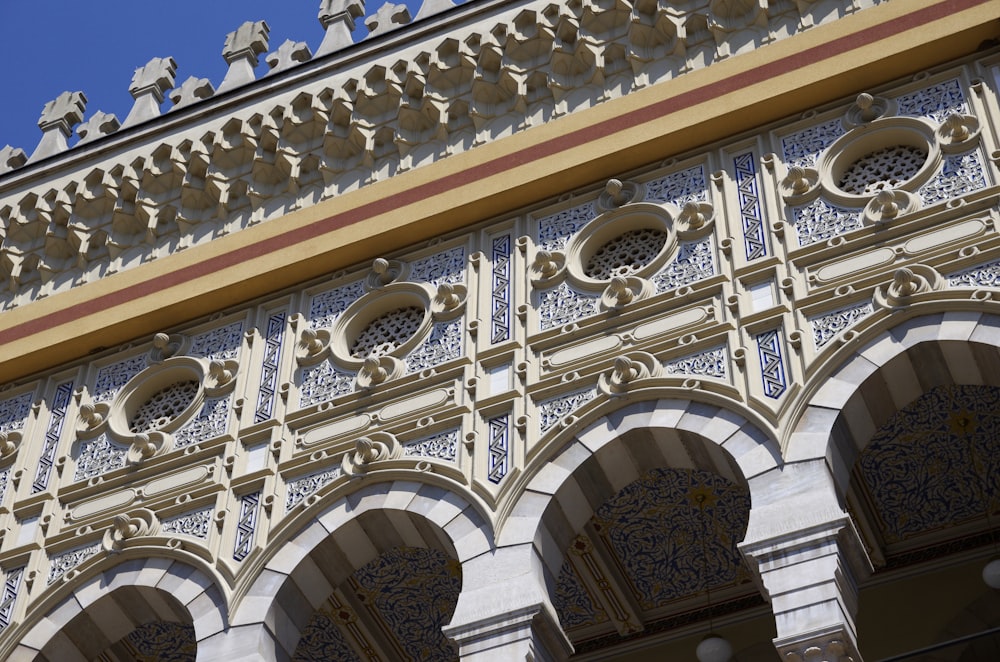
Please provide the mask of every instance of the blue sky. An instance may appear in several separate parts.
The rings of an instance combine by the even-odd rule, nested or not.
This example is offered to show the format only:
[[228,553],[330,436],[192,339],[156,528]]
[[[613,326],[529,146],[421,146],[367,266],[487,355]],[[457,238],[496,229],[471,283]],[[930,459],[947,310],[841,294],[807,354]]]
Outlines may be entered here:
[[[190,76],[209,79],[217,88],[227,69],[221,54],[226,35],[247,20],[265,20],[270,28],[269,52],[275,50],[287,39],[306,42],[314,52],[324,36],[317,18],[320,0],[0,0],[0,148],[7,144],[21,148],[30,156],[42,135],[36,124],[44,105],[64,91],[83,91],[88,98],[86,117],[99,110],[116,115],[123,122],[134,101],[127,91],[134,71],[155,57],[173,56],[177,64],[177,86]],[[365,14],[373,14],[382,3],[378,0],[367,0]],[[414,17],[422,0],[405,0]],[[268,70],[262,56],[258,76]],[[364,32],[363,20],[357,22]]]

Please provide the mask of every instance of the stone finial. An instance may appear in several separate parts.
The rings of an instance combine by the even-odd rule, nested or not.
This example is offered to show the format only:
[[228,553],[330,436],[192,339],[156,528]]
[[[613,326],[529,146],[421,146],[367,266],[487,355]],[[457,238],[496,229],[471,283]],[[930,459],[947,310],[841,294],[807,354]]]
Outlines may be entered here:
[[114,114],[97,111],[91,117],[88,121],[83,123],[77,128],[76,132],[80,139],[78,144],[82,144],[117,131],[121,125]]
[[59,95],[56,99],[45,104],[38,124],[44,135],[29,159],[33,161],[65,151],[68,147],[67,139],[71,134],[74,126],[82,121],[86,106],[87,99],[83,92],[70,92],[66,91]]
[[255,79],[254,70],[258,63],[258,57],[267,51],[269,28],[265,21],[248,21],[240,26],[237,30],[227,34],[223,55],[229,66],[227,73],[217,91],[221,92],[251,82]]
[[6,145],[0,149],[0,174],[13,170],[22,166],[27,162],[27,158],[23,149],[11,147],[10,145]]
[[152,58],[146,65],[135,70],[129,89],[131,95],[135,101],[129,114],[123,122],[123,126],[128,126],[154,118],[160,115],[160,105],[164,99],[165,93],[173,87],[175,83],[176,63],[172,57]]
[[311,57],[311,52],[308,46],[305,42],[294,42],[288,38],[277,50],[267,55],[266,60],[270,70],[268,74],[275,73],[293,66],[298,63],[307,62]]
[[191,75],[182,85],[176,88],[169,93],[169,97],[173,103],[171,110],[185,106],[203,99],[209,98],[215,93],[215,89],[209,80],[205,78],[197,78]]
[[363,16],[365,9],[365,0],[321,0],[318,18],[326,33],[322,42],[316,52],[317,57],[339,50],[353,43],[352,34],[355,28],[355,20]]
[[411,18],[408,8],[404,5],[387,2],[378,8],[376,13],[370,16],[365,20],[365,24],[369,31],[371,37],[388,32],[411,22]]

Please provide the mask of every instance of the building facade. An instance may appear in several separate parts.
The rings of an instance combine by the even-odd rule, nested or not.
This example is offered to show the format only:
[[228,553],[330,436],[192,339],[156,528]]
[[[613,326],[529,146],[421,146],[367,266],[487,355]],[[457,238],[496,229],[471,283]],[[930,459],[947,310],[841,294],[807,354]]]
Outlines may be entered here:
[[[404,6],[324,0],[320,47],[288,42],[269,53],[266,24],[248,22],[227,37],[225,80],[175,82],[173,59],[154,59],[132,78],[135,106],[124,120],[86,108],[85,94],[67,92],[45,107],[35,150],[0,149],[0,658],[12,660],[687,660],[724,637],[734,661],[986,660],[1000,656],[1000,575],[989,562],[1000,553],[1000,234],[1000,24],[996,4],[985,0],[731,0],[427,1],[412,22]],[[355,22],[368,14],[369,37],[354,44]],[[264,53],[272,71],[256,79],[253,66]]]

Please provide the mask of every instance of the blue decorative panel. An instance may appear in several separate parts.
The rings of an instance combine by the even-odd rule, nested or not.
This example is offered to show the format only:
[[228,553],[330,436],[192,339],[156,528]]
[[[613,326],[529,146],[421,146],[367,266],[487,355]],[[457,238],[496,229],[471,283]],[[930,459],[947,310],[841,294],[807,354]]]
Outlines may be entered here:
[[707,185],[703,167],[699,165],[681,171],[675,172],[655,180],[649,181],[646,185],[646,200],[669,202],[682,206],[687,202],[694,201],[703,201],[707,199]]
[[54,397],[41,455],[32,487],[32,493],[36,493],[46,489],[49,478],[55,459],[57,448],[73,389],[73,382],[66,382],[58,387]]
[[508,472],[510,447],[509,440],[509,413],[493,418],[488,421],[489,431],[489,438],[487,464],[488,478],[492,483],[499,483]]
[[710,277],[716,273],[714,251],[711,239],[706,239],[701,241],[680,243],[676,258],[662,270],[653,276],[652,280],[658,292],[665,292]]
[[29,414],[31,409],[32,394],[30,392],[0,401],[0,432],[22,429],[25,421]]
[[285,327],[286,316],[284,312],[280,312],[269,317],[266,333],[265,346],[258,397],[258,402],[255,411],[254,422],[259,423],[271,418],[277,390],[277,383],[281,357],[281,349]]
[[426,341],[410,353],[405,359],[410,372],[416,372],[433,367],[450,360],[460,357],[463,351],[463,317],[449,322],[441,322],[434,324],[430,335]]
[[463,282],[465,277],[465,247],[459,246],[413,262],[410,275],[411,280],[417,282],[423,281],[438,285],[445,283],[457,284]]
[[206,399],[198,415],[191,421],[175,433],[175,447],[180,448],[224,435],[227,431],[230,408],[230,396],[218,398]]
[[329,615],[322,611],[316,611],[304,630],[292,658],[292,662],[361,662],[361,658],[352,650],[346,641],[339,627]]
[[11,570],[5,573],[4,578],[3,592],[0,596],[0,631],[11,624],[17,599],[19,592],[24,571],[23,566]]
[[492,245],[492,278],[491,301],[491,342],[495,344],[510,339],[511,261],[511,238],[509,234],[494,238]]
[[241,499],[240,515],[237,527],[237,531],[233,557],[236,561],[241,561],[248,556],[253,546],[256,530],[261,493],[259,491],[244,495]]
[[797,165],[803,167],[811,167],[815,165],[818,155],[845,132],[841,120],[837,118],[786,136],[782,140],[782,150],[784,160],[787,166]]
[[598,509],[591,520],[594,530],[613,553],[632,586],[636,598],[643,609],[653,609],[712,588],[741,583],[749,578],[737,546],[744,536],[749,516],[750,501],[748,491],[711,472],[679,469],[654,469],[622,490]]
[[890,544],[977,518],[1000,511],[1000,389],[986,386],[956,385],[934,388],[894,414],[877,432],[859,456],[857,467],[885,541]]
[[141,625],[131,632],[125,639],[137,662],[194,662],[197,654],[197,644],[193,625],[159,621]]
[[564,629],[595,624],[608,621],[608,616],[606,612],[587,590],[571,564],[566,560],[562,565],[556,585],[553,604],[559,617],[560,623]]
[[755,165],[756,161],[754,152],[748,151],[734,157],[733,161],[736,177],[737,191],[743,228],[747,260],[753,260],[767,255],[762,209],[758,178]]
[[898,114],[924,117],[928,117],[938,122],[943,122],[951,113],[968,114],[968,107],[960,83],[958,79],[950,79],[909,94],[898,97],[897,102]]
[[799,245],[802,246],[826,240],[862,227],[862,222],[860,212],[847,210],[832,206],[820,198],[807,205],[793,208],[792,214]]
[[133,377],[148,366],[148,355],[145,353],[102,367],[98,372],[94,383],[93,398],[95,402],[101,402],[109,400]]
[[756,336],[764,391],[766,396],[777,399],[787,390],[786,374],[782,353],[782,344],[780,330],[776,329]]
[[190,353],[191,355],[214,359],[229,359],[236,358],[242,343],[243,327],[243,322],[236,322],[193,337]]
[[388,551],[355,573],[350,581],[356,595],[387,628],[398,641],[398,651],[404,658],[418,662],[449,662],[458,659],[456,647],[442,634],[442,629],[451,620],[461,587],[461,565],[438,550],[406,547]]

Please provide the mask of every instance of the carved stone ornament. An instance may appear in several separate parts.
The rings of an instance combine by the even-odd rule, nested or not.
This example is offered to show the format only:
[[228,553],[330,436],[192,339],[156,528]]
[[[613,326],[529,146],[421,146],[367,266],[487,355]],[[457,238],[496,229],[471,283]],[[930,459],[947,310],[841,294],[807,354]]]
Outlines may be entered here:
[[863,214],[864,222],[869,225],[887,223],[903,215],[914,211],[920,207],[920,199],[916,196],[903,190],[881,190],[865,206]]
[[611,371],[600,375],[598,382],[598,388],[607,395],[618,396],[627,392],[635,381],[661,376],[663,372],[662,364],[652,355],[644,352],[635,352],[630,354],[616,358]]
[[220,360],[214,359],[209,361],[208,370],[207,374],[204,379],[204,387],[205,395],[209,397],[218,397],[232,390],[235,386],[235,377],[239,367],[238,361],[231,359]]
[[834,632],[810,638],[810,640],[784,644],[776,641],[779,655],[784,662],[858,662],[861,658],[849,636],[843,632]]
[[782,197],[787,204],[794,205],[800,205],[808,202],[816,197],[819,192],[819,172],[813,168],[806,168],[798,166],[792,166],[780,183],[780,190]]
[[106,402],[88,403],[81,405],[78,416],[77,434],[83,438],[91,438],[103,432],[107,427],[107,420],[110,413],[110,404]]
[[301,333],[295,348],[295,355],[298,364],[302,366],[314,365],[322,361],[328,354],[331,336],[330,331],[325,329],[316,330],[306,327]]
[[909,267],[900,268],[894,274],[891,282],[877,289],[874,296],[876,305],[889,309],[898,308],[909,304],[916,295],[942,290],[946,285],[945,279],[935,270],[929,266],[916,264]]
[[406,370],[405,362],[390,356],[383,356],[378,358],[370,357],[365,359],[358,372],[357,381],[358,387],[365,390],[373,388],[385,382],[402,376]]
[[467,288],[462,284],[441,283],[431,302],[431,311],[435,321],[444,321],[452,319],[462,314],[467,296]]
[[16,453],[22,438],[21,433],[16,431],[0,431],[0,459],[7,459]]
[[[694,203],[684,211],[671,204],[663,205],[641,202],[603,213],[580,229],[568,242],[565,254],[566,276],[574,287],[585,292],[598,293],[605,292],[615,277],[649,279],[677,255],[678,237],[683,232],[685,239],[703,236],[711,231],[712,207],[704,203]],[[628,294],[618,289],[618,293],[627,298]]]
[[368,436],[359,438],[356,442],[354,450],[347,452],[342,459],[342,469],[345,474],[353,476],[363,475],[371,469],[373,464],[386,460],[400,458],[403,453],[402,447],[394,435],[383,432],[375,432]]
[[129,540],[142,537],[157,536],[160,531],[160,525],[154,513],[147,509],[138,509],[132,512],[115,516],[112,526],[105,533],[101,544],[107,552],[119,552]]
[[956,113],[951,113],[941,123],[936,132],[943,151],[950,152],[964,152],[971,148],[978,140],[980,133],[980,127],[978,119],[973,116]]
[[150,352],[150,359],[152,363],[158,363],[175,356],[184,354],[187,350],[190,343],[186,337],[180,334],[173,334],[157,333],[152,340],[153,347]]
[[631,303],[651,296],[655,290],[654,286],[648,281],[642,278],[614,276],[601,295],[600,305],[603,310],[619,310]]
[[564,254],[558,251],[538,250],[536,253],[535,258],[529,266],[529,277],[533,285],[537,287],[547,287],[555,282],[557,278],[561,275],[566,264],[566,259]]
[[388,260],[384,258],[378,258],[373,261],[371,270],[366,277],[364,282],[366,289],[373,290],[378,289],[394,282],[402,281],[408,273],[408,265],[398,260]]
[[640,184],[628,181],[624,182],[618,179],[610,179],[606,184],[604,190],[598,199],[597,203],[600,209],[605,210],[617,209],[627,204],[641,200],[644,192],[644,187]]
[[860,93],[845,114],[843,121],[844,126],[849,129],[867,124],[879,118],[896,112],[892,100],[881,97],[876,97],[867,93]]

